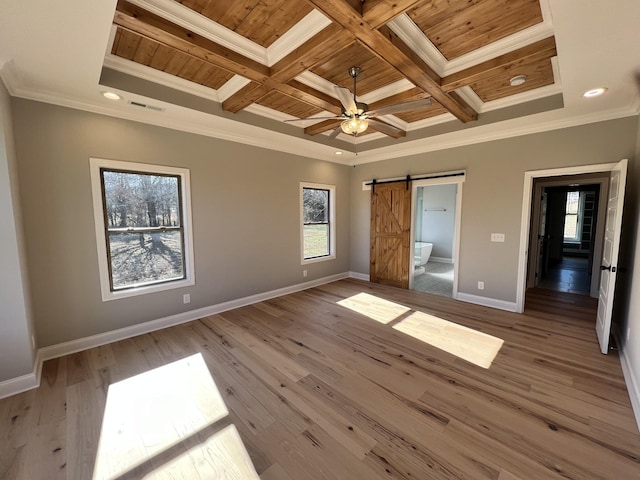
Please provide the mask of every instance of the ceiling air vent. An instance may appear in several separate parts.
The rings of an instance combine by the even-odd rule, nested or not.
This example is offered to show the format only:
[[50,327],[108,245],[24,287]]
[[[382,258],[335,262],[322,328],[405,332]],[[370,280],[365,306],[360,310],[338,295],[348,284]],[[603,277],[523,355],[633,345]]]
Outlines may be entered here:
[[160,107],[146,104],[134,101],[127,102],[131,105],[155,111],[161,112],[165,110],[165,109]]

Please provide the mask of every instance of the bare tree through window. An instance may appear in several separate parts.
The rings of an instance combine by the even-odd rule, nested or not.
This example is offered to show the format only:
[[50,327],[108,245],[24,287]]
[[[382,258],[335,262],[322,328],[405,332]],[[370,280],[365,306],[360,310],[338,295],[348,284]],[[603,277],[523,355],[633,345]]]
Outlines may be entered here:
[[185,278],[184,237],[182,214],[180,176],[113,170],[104,168],[100,170],[102,186],[105,228],[110,275],[111,290],[115,291],[145,285],[166,282]]
[[304,245],[304,259],[316,258],[330,255],[330,191],[326,189],[303,187],[303,223]]

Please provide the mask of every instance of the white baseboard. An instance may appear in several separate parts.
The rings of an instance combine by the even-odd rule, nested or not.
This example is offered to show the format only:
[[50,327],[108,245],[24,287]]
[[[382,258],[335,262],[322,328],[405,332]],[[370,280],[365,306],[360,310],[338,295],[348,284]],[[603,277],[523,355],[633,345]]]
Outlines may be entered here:
[[453,264],[454,263],[452,258],[438,257],[430,256],[429,259],[429,261],[431,261],[439,263]]
[[12,379],[0,382],[0,399],[39,387],[42,365],[44,361],[125,339],[177,325],[274,298],[304,290],[335,281],[350,277],[352,273],[346,272],[262,293],[249,296],[194,310],[95,335],[45,347],[39,349],[34,367],[34,372]]
[[619,347],[618,351],[625,382],[638,428],[640,432],[640,389],[636,380],[632,366],[627,355],[625,355],[625,350],[620,340],[619,332],[616,330],[614,333],[616,343]]
[[349,277],[352,278],[361,280],[366,281],[370,281],[370,275],[356,272],[349,272]]
[[0,399],[24,392],[30,390],[39,386],[39,381],[38,374],[40,370],[39,367],[32,372],[15,378],[0,382]]
[[464,293],[458,292],[456,299],[470,303],[476,304],[489,307],[512,312],[516,312],[516,302],[509,302],[497,299]]

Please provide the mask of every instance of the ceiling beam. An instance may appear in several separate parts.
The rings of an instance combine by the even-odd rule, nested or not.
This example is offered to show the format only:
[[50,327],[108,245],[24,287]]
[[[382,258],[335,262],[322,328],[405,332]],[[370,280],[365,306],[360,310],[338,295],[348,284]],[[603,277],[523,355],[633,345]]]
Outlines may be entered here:
[[[296,87],[270,78],[270,69],[266,66],[237,53],[208,39],[190,31],[124,0],[119,0],[114,17],[114,24],[122,28],[203,61],[208,64],[247,78],[254,82],[262,85],[269,90],[276,90],[286,95],[306,103],[312,106],[340,114],[341,110],[340,102],[336,99],[307,86],[302,90],[298,91]],[[231,100],[227,105],[241,104],[251,97],[250,91],[244,90],[249,96]]]
[[337,120],[329,119],[331,120],[326,120],[315,124],[308,127],[304,128],[304,133],[310,135],[315,135],[326,132],[326,131],[333,130],[339,126],[343,119],[335,119]]
[[398,16],[413,8],[417,4],[424,0],[367,0],[362,5],[362,16],[369,26],[376,29],[389,22]]
[[269,78],[269,68],[253,60],[247,58],[229,49],[162,18],[124,0],[119,0],[114,17],[114,23],[124,29],[153,40],[159,43],[176,49],[182,52],[235,74],[237,74],[256,82],[262,83]]
[[325,61],[353,44],[355,40],[354,36],[349,32],[344,30],[339,26],[335,24],[331,24],[306,42],[294,50],[271,67],[270,74],[272,79],[286,83],[307,70],[309,70],[321,62]]
[[[474,66],[453,74],[446,76],[441,79],[441,87],[448,92],[495,76],[523,64],[528,64],[553,57],[557,55],[555,39],[553,36],[542,40]],[[514,69],[514,74],[517,73]]]
[[[318,91],[296,80],[291,80],[287,85],[283,85],[282,93],[283,93],[299,100],[305,101],[310,104],[313,100],[313,105],[338,115],[342,115],[342,106],[338,100],[333,97]],[[290,92],[285,91],[288,87]]]
[[[343,0],[305,0],[335,22],[352,33],[362,45],[375,55],[393,67],[413,83],[427,92],[444,107],[463,122],[469,122],[477,119],[477,114],[462,98],[448,95],[440,86],[440,79],[416,54],[410,55],[407,48],[399,48],[401,40],[386,27],[382,27],[378,30],[369,25],[362,16]],[[386,29],[383,34],[382,29]]]
[[[354,39],[351,33],[345,31],[335,24],[331,24],[302,45],[297,48],[270,68],[270,75],[271,81],[280,82],[284,84],[292,80],[297,76],[329,57],[353,44]],[[258,92],[245,87],[232,95],[223,104],[223,109],[229,111],[236,112],[259,100]],[[314,94],[309,90],[304,91],[308,94]],[[318,91],[316,96],[321,95]],[[322,97],[325,102],[326,97]]]
[[385,134],[394,138],[398,139],[406,136],[406,131],[382,121],[378,119],[369,119],[369,128]]
[[223,110],[235,113],[258,101],[270,92],[269,88],[265,85],[254,82],[251,82],[222,102]]

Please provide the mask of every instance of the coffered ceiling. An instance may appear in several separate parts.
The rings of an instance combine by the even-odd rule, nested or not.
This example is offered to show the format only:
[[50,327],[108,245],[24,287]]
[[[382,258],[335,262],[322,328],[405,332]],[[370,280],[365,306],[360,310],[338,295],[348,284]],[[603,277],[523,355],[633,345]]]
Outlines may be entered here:
[[[103,99],[78,99],[63,85],[65,75],[47,61],[39,67],[50,72],[48,84],[39,72],[30,70],[28,57],[42,54],[1,44],[2,76],[13,95],[65,104],[77,102],[77,107],[235,140],[331,160],[334,151],[359,152],[362,162],[436,149],[439,145],[468,143],[515,128],[522,135],[524,126],[539,122],[531,131],[548,129],[549,122],[572,117],[565,126],[638,113],[635,75],[640,63],[637,52],[616,50],[639,39],[636,27],[626,17],[640,10],[634,1],[620,1],[632,9],[626,12],[617,4],[600,13],[582,2],[567,0],[109,0],[89,9],[79,0],[68,0],[76,7],[72,16],[64,16],[65,6],[54,7],[41,0],[37,16],[26,14],[34,6],[11,0],[7,13],[50,32],[53,44],[57,34],[68,39],[67,28],[75,32],[73,45],[59,42],[57,52],[63,63],[67,47],[76,62],[88,62],[74,83],[92,81],[97,89],[117,91],[123,99],[111,105]],[[349,70],[353,65],[361,68],[357,81],[357,101],[382,114],[357,138],[338,131],[343,111],[335,86],[355,89]],[[580,104],[580,89],[610,85],[624,83],[624,94],[613,91],[617,103],[600,101],[600,108]],[[593,78],[578,79],[578,66],[588,64],[590,55],[608,65],[614,57],[614,69],[603,76],[590,67],[583,72]],[[584,52],[572,42],[588,37],[595,24],[605,33],[598,41],[599,51]],[[34,38],[24,37],[31,48],[48,49],[40,34]],[[385,113],[386,107],[422,99],[393,113]],[[103,51],[98,57],[82,50],[83,41],[95,52],[101,44]],[[14,37],[5,40],[20,41],[20,31],[6,21]],[[609,35],[622,40],[616,47]],[[83,26],[71,21],[82,17]],[[621,31],[606,30],[616,24]]]

